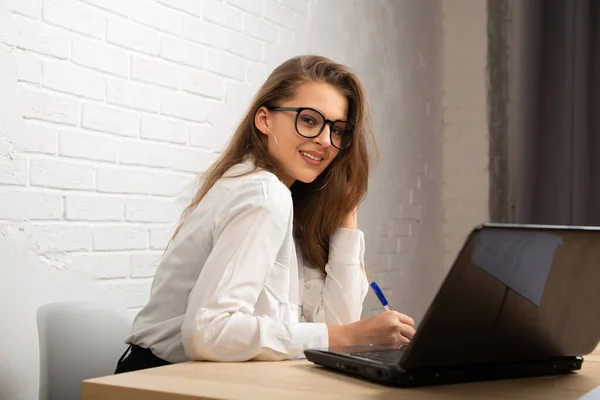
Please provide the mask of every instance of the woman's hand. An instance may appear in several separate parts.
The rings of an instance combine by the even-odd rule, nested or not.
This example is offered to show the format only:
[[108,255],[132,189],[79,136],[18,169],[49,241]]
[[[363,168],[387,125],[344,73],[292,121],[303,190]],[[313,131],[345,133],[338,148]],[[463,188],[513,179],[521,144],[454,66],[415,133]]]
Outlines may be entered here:
[[414,323],[413,319],[405,315],[395,311],[386,311],[373,317],[358,321],[349,325],[341,326],[328,326],[330,347],[376,344],[400,344],[409,343],[415,334]]

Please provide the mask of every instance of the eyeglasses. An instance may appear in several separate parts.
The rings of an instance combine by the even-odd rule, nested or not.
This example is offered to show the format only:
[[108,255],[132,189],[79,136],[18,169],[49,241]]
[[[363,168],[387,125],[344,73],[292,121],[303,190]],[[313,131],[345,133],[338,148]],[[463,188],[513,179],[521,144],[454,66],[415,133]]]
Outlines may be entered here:
[[316,138],[323,132],[325,125],[329,125],[330,131],[330,141],[333,146],[340,150],[348,148],[352,142],[354,127],[351,123],[341,120],[332,121],[327,119],[322,113],[314,109],[306,107],[268,107],[272,111],[294,111],[297,113],[295,121],[295,127],[298,134],[306,138]]

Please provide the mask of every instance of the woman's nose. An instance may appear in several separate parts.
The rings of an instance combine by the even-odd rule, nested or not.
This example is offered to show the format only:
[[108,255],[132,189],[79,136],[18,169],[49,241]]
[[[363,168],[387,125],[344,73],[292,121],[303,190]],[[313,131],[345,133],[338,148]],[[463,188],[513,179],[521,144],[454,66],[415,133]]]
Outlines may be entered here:
[[317,136],[314,140],[314,142],[319,144],[323,147],[327,147],[331,146],[331,141],[330,128],[329,124],[326,124],[319,136]]

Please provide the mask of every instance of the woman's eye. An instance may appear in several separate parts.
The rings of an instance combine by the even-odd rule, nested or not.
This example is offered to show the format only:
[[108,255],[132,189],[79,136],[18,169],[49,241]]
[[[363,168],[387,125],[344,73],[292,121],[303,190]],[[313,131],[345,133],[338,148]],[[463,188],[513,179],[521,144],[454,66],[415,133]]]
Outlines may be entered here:
[[302,119],[303,123],[305,123],[309,125],[314,125],[314,123],[315,123],[313,119],[307,117],[303,117]]

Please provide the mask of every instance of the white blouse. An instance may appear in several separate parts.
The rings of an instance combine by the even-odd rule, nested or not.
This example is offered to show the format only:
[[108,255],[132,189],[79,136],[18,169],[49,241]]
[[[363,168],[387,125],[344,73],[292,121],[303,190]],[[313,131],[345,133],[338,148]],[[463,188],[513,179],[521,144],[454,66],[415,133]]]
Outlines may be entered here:
[[136,317],[127,343],[151,349],[156,356],[173,363],[194,360],[235,361],[258,360],[279,360],[304,357],[303,351],[308,348],[326,348],[328,344],[327,324],[348,324],[360,319],[368,284],[364,268],[364,239],[362,231],[339,228],[330,239],[329,259],[326,267],[327,277],[304,262],[300,250],[295,246],[292,234],[293,209],[291,192],[273,173],[259,171],[240,177],[231,177],[252,168],[250,162],[235,166],[217,182],[187,219],[159,263],[153,283],[149,301]]

